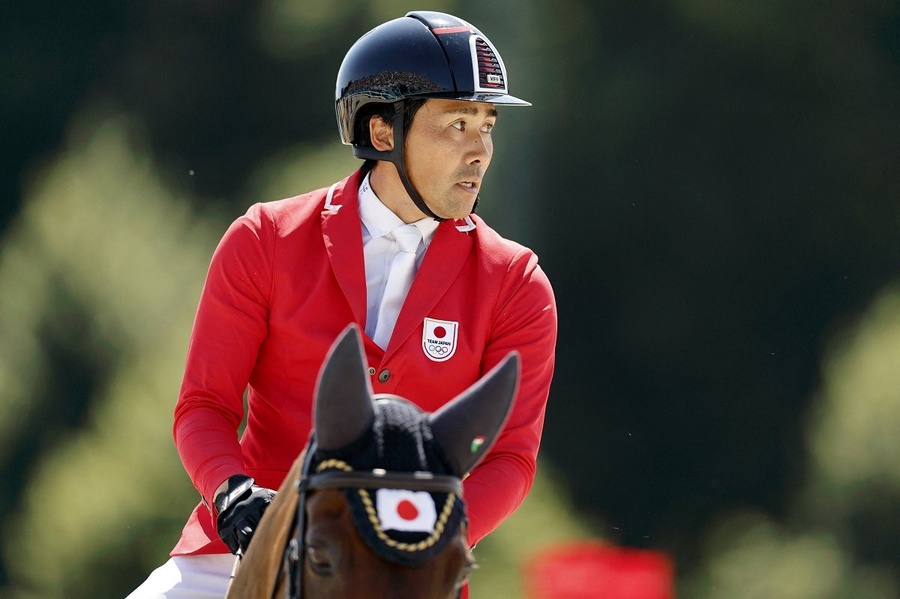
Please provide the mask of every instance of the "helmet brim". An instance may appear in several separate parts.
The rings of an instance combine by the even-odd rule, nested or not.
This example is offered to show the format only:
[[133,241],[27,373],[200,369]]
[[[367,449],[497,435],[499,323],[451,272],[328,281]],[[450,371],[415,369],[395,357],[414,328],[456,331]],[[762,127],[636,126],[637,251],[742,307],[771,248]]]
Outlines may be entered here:
[[434,99],[444,99],[468,101],[508,106],[533,106],[530,102],[508,94],[502,94],[487,92],[475,92],[468,91],[464,92],[430,93],[415,95],[415,94],[407,96],[409,98]]

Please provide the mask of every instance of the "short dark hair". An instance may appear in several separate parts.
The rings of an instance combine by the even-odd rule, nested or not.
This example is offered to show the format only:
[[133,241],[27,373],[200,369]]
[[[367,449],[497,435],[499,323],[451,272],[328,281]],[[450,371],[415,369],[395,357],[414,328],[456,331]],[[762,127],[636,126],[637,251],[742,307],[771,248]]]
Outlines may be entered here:
[[[369,124],[372,117],[377,116],[387,123],[392,123],[395,112],[395,103],[385,103],[373,102],[361,107],[354,123],[354,145],[364,147],[372,147],[369,129]],[[422,98],[401,100],[404,104],[404,116],[403,141],[407,137],[412,120],[416,113],[424,104],[426,99]]]

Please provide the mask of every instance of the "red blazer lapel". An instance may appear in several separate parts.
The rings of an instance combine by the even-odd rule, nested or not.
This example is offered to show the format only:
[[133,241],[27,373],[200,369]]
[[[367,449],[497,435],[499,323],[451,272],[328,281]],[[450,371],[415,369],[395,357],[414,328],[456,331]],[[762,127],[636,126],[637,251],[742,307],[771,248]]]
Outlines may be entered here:
[[459,221],[444,221],[437,229],[400,312],[386,352],[386,356],[391,354],[424,320],[431,310],[454,282],[468,257],[474,242],[471,236],[456,229]]
[[362,327],[366,326],[367,300],[365,270],[362,243],[361,224],[358,213],[358,191],[362,172],[358,170],[344,181],[337,183],[329,193],[331,201],[326,197],[325,206],[321,215],[321,225],[325,247],[334,273],[340,287],[350,304],[355,320]]

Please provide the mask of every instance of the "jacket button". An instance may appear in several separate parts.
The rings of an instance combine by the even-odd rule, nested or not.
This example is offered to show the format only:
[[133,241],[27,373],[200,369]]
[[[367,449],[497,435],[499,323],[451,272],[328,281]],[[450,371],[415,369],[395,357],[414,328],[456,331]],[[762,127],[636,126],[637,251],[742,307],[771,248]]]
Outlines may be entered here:
[[376,369],[373,367],[369,367],[368,369],[368,373],[370,376],[374,376],[376,373]]
[[388,369],[384,369],[378,374],[378,378],[379,382],[383,383],[387,382],[390,378],[391,377],[391,373]]

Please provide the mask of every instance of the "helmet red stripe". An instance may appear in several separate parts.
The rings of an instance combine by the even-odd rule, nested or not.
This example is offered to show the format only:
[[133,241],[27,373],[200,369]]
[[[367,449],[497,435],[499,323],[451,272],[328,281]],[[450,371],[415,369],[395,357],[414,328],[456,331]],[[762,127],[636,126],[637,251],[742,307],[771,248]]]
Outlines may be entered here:
[[464,32],[473,32],[472,27],[462,26],[456,27],[450,27],[436,28],[431,31],[436,35],[450,34]]

